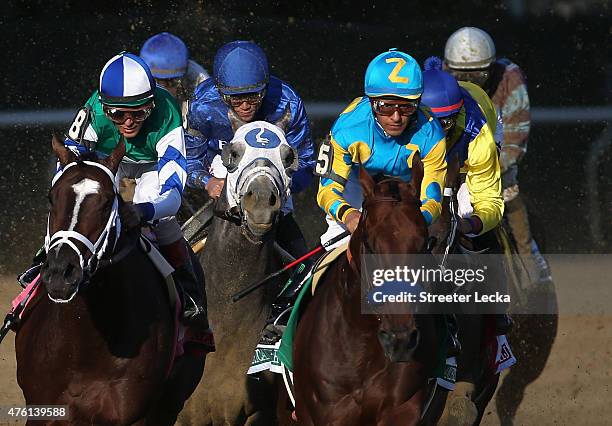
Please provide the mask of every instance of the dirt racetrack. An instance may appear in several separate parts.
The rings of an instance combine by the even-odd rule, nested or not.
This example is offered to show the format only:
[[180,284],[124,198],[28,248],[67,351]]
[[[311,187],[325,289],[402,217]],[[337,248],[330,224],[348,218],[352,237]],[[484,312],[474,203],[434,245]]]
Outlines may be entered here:
[[[518,412],[515,425],[599,425],[610,424],[609,418],[612,414],[612,382],[610,362],[612,358],[612,316],[607,309],[604,314],[576,315],[561,315],[559,323],[559,331],[553,349],[542,376],[527,388],[525,399]],[[24,404],[15,376],[14,334],[10,333],[0,347],[0,406]],[[0,304],[3,314],[9,305],[11,299],[19,289],[11,276],[2,276],[0,280]],[[553,270],[558,277],[576,275],[581,268],[574,264],[564,264],[560,262],[553,262]],[[499,424],[493,404],[490,404],[482,424],[491,425]],[[562,312],[565,300],[571,299],[567,293],[571,287],[563,287],[558,294]]]

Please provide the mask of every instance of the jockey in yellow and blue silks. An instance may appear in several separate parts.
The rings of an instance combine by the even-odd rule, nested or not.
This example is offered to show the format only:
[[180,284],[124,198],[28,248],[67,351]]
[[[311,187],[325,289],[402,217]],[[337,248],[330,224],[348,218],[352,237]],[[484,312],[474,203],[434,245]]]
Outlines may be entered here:
[[[446,144],[447,158],[450,163],[458,154],[462,174],[465,176],[465,183],[461,185],[457,195],[458,205],[458,231],[471,240],[472,250],[490,253],[503,253],[495,232],[502,219],[504,208],[499,157],[501,131],[496,110],[490,98],[479,86],[468,82],[459,82],[451,75],[441,70],[442,62],[439,58],[433,57],[426,60],[424,68],[424,89],[422,100],[439,120],[446,134]],[[497,271],[489,270],[490,275],[495,278],[489,283],[503,294],[508,294],[503,267],[500,263],[492,265]],[[505,334],[510,330],[512,323],[508,315],[500,314],[494,316],[497,335]]]
[[427,105],[435,116],[439,119],[446,134],[446,148],[448,161],[458,154],[462,173],[465,174],[466,188],[459,195],[459,231],[468,235],[481,235],[495,228],[502,220],[504,205],[501,193],[501,175],[498,154],[501,143],[501,129],[493,102],[479,86],[468,82],[457,82],[453,76],[441,70],[442,62],[439,58],[433,57],[425,61],[423,103]]
[[424,167],[424,176],[421,189],[422,213],[428,225],[436,220],[441,211],[442,186],[446,175],[445,140],[443,131],[439,123],[426,108],[419,107],[423,87],[421,70],[415,59],[403,52],[392,49],[377,56],[370,62],[365,75],[365,96],[355,99],[338,118],[332,127],[329,140],[320,149],[317,167],[317,172],[321,177],[317,200],[319,205],[328,215],[329,231],[320,238],[324,242],[347,229],[352,232],[356,227],[360,217],[361,195],[351,196],[351,192],[359,189],[356,177],[359,164],[373,175],[379,174],[398,177],[407,181],[411,179],[412,159],[418,151]]

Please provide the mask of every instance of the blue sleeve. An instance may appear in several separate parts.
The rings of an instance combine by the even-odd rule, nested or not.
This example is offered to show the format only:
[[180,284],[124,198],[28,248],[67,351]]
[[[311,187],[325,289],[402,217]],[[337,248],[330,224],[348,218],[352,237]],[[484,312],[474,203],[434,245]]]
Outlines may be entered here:
[[208,141],[190,134],[185,134],[186,151],[187,159],[187,186],[198,189],[205,189],[205,186],[211,176],[209,173],[210,162],[208,156]]
[[291,189],[292,193],[298,193],[305,189],[310,183],[312,179],[315,162],[314,157],[314,147],[311,135],[309,122],[302,100],[298,97],[296,103],[291,103],[292,110],[292,122],[286,134],[286,138],[288,143],[297,150],[298,154],[299,162],[298,170],[292,175],[292,185]]
[[205,185],[211,177],[209,170],[213,157],[220,153],[220,142],[216,139],[210,138],[210,116],[207,105],[197,101],[190,103],[188,115],[188,129],[185,135],[187,162],[187,186],[198,189],[205,189]]

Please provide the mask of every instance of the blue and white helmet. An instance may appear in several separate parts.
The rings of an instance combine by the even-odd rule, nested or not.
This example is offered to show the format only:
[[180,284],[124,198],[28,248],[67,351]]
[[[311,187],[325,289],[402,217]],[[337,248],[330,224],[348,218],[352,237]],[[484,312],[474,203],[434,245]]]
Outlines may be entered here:
[[267,58],[263,51],[257,44],[247,41],[233,41],[222,46],[218,51],[214,59],[213,74],[217,88],[222,95],[231,95],[258,92],[262,91],[267,86],[269,79],[269,70]]
[[150,70],[146,63],[139,57],[131,53],[123,52],[111,58],[105,65],[100,75],[99,86],[99,98],[102,104],[112,106],[126,106],[131,107],[143,105],[151,101],[154,96],[155,82]]
[[186,45],[179,37],[167,32],[163,32],[153,36],[146,40],[141,49],[140,56],[148,65],[154,78],[165,79],[180,78],[186,73],[188,64],[189,53]]

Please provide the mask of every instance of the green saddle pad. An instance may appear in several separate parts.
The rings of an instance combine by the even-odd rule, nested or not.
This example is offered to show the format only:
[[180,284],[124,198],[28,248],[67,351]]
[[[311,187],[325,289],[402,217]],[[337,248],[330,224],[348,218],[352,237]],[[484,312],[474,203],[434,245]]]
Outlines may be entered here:
[[302,304],[306,294],[310,294],[312,283],[312,275],[304,284],[297,298],[291,313],[285,330],[283,334],[280,346],[277,354],[278,360],[282,362],[289,371],[293,372],[292,353],[293,343],[294,337],[302,308]]

